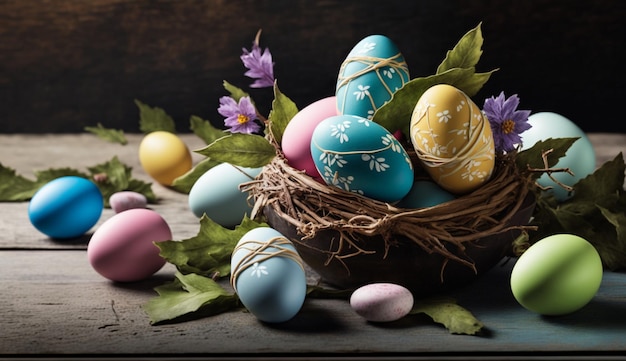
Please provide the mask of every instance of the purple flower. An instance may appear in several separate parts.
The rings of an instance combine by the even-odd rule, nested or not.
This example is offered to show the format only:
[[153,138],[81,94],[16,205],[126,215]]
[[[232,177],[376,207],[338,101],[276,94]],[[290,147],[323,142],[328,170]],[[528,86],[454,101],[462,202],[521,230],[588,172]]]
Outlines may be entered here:
[[243,53],[240,57],[244,65],[248,70],[244,75],[256,80],[249,86],[253,88],[272,87],[275,83],[272,56],[268,48],[265,48],[262,53],[259,44],[259,40],[261,32],[260,29],[253,43],[251,51],[249,51],[245,48],[242,49]]
[[517,110],[519,103],[519,97],[515,94],[506,99],[503,91],[497,98],[492,97],[485,100],[483,110],[491,126],[496,150],[507,152],[514,150],[516,146],[521,143],[521,133],[531,128],[531,126],[528,122],[528,118],[531,112],[530,110]]
[[260,125],[253,120],[257,119],[256,109],[252,103],[249,97],[241,97],[238,104],[233,98],[227,96],[220,97],[220,104],[218,111],[225,119],[224,124],[228,127],[230,132],[235,133],[245,133],[249,134],[254,133],[260,130]]

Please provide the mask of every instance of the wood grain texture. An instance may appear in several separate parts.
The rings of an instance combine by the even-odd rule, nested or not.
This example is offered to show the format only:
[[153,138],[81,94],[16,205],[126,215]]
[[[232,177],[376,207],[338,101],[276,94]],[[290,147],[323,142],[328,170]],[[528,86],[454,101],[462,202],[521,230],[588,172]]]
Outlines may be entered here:
[[95,355],[99,354],[153,356],[177,354],[181,357],[197,355],[216,356],[278,357],[276,353],[291,354],[400,357],[410,355],[430,356],[458,354],[499,355],[540,355],[584,352],[596,356],[626,353],[623,337],[626,331],[626,276],[622,273],[605,273],[601,289],[591,303],[576,313],[559,317],[541,317],[521,308],[507,291],[512,262],[489,272],[469,289],[462,289],[450,294],[485,324],[486,332],[482,337],[451,335],[442,327],[421,316],[410,316],[396,322],[384,324],[369,324],[353,312],[346,301],[309,299],[295,318],[283,324],[262,324],[249,313],[234,311],[188,322],[151,327],[142,305],[155,295],[153,287],[171,279],[173,270],[167,267],[148,280],[130,284],[116,284],[103,279],[90,268],[84,251],[1,251],[0,256],[0,281],[5,291],[0,294],[2,337],[0,341],[0,355],[19,354]]
[[[104,279],[90,267],[85,250],[88,237],[71,244],[57,243],[41,235],[27,222],[27,202],[0,203],[0,358],[55,357],[101,357],[163,359],[207,358],[216,359],[264,359],[332,356],[340,358],[438,358],[470,356],[500,359],[508,357],[538,358],[556,356],[597,359],[626,356],[626,273],[605,272],[599,293],[587,306],[573,314],[557,317],[542,317],[527,311],[517,304],[509,290],[509,278],[514,259],[496,267],[470,286],[448,293],[486,325],[482,336],[451,335],[442,327],[421,316],[410,316],[396,322],[385,324],[368,323],[353,312],[345,300],[308,299],[298,316],[286,323],[274,325],[260,323],[250,314],[239,310],[182,323],[152,326],[142,306],[156,294],[152,288],[173,279],[174,267],[169,264],[152,277],[142,282],[116,283]],[[0,161],[28,178],[37,169],[66,166],[81,168],[105,161],[115,155],[133,167],[133,176],[150,181],[139,165],[136,152],[142,135],[129,133],[126,147],[97,140],[91,134],[74,135],[0,135]],[[154,190],[161,200],[154,207],[169,223],[177,240],[195,235],[198,230],[197,220],[187,208],[186,196],[155,184]],[[599,162],[603,162],[626,150],[626,134],[589,134]],[[193,150],[203,144],[194,135],[182,135],[183,139]],[[316,280],[316,275],[308,269],[309,280]],[[108,210],[103,216],[101,222],[113,214]]]
[[[626,132],[626,123],[606,120],[604,110],[620,103],[624,95],[624,72],[619,70],[626,61],[622,47],[624,42],[626,3],[612,0],[581,1],[557,0],[531,0],[503,5],[496,1],[389,1],[287,0],[268,1],[172,0],[5,0],[0,2],[0,133],[82,132],[83,128],[101,122],[110,127],[136,132],[138,115],[133,99],[166,109],[176,120],[179,131],[187,132],[189,116],[198,115],[219,125],[222,121],[217,111],[219,97],[227,94],[221,86],[224,79],[245,89],[250,82],[239,59],[242,47],[249,48],[258,28],[264,29],[260,45],[270,47],[274,56],[279,87],[301,107],[333,93],[339,65],[356,42],[369,34],[382,33],[393,39],[405,55],[413,77],[431,75],[447,52],[466,31],[482,22],[485,44],[479,71],[499,70],[476,97],[477,101],[501,92],[520,95],[523,108],[535,111],[551,110],[570,118],[588,132]],[[267,113],[272,94],[267,88],[250,90],[262,112]]]

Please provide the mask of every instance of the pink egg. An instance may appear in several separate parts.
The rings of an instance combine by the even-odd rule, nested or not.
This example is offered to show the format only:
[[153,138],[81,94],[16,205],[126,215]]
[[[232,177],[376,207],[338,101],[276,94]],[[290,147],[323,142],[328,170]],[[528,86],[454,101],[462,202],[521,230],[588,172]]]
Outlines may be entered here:
[[159,254],[159,248],[152,243],[172,239],[171,231],[165,220],[155,211],[137,208],[128,210],[114,215],[97,228],[92,236],[88,245],[87,252],[88,259],[93,269],[106,278],[117,282],[131,282],[146,279],[162,268],[166,261]]
[[403,286],[391,283],[372,283],[359,288],[352,293],[350,300],[350,304],[353,310],[368,321],[377,322],[388,322],[397,320],[407,315],[412,309],[414,300],[411,292]]
[[111,195],[109,199],[109,203],[114,212],[117,213],[130,209],[139,208],[147,208],[147,201],[146,197],[142,194],[137,192],[129,191],[120,191],[122,192],[117,192]]
[[316,126],[325,119],[332,116],[338,115],[335,96],[331,96],[312,103],[299,111],[291,120],[285,129],[282,140],[281,145],[282,150],[290,166],[299,170],[304,170],[304,172],[314,178],[321,179],[313,161],[310,148],[311,137]]

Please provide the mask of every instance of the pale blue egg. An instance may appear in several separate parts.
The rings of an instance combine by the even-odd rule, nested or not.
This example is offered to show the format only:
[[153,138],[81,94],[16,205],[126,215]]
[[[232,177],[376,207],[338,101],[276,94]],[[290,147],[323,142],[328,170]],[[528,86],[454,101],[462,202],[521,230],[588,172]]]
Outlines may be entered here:
[[397,207],[406,208],[424,208],[431,207],[456,199],[455,195],[445,190],[433,181],[425,180],[416,180],[408,194],[396,204]]
[[355,45],[342,64],[339,73],[336,89],[337,107],[340,114],[355,115],[370,119],[373,117],[375,111],[391,98],[395,92],[410,80],[408,67],[403,56],[395,44],[387,37],[383,35],[370,35]]
[[[558,138],[578,137],[580,138],[570,147],[566,153],[553,168],[569,168],[574,174],[573,176],[563,172],[555,172],[551,175],[560,182],[569,186],[573,186],[581,179],[593,173],[596,167],[596,158],[594,149],[591,142],[587,136],[575,123],[563,116],[552,112],[539,112],[529,116],[528,122],[532,127],[521,134],[523,145],[522,150],[531,148],[537,141]],[[545,193],[549,194],[553,194],[557,200],[562,201],[566,200],[572,196],[563,188],[550,179],[547,174],[543,174],[538,180],[539,184],[544,187],[553,187]]]
[[247,201],[248,193],[242,191],[239,187],[240,184],[251,181],[261,172],[262,168],[255,168],[237,167],[228,163],[221,163],[207,171],[196,180],[189,193],[188,198],[189,206],[194,214],[200,218],[204,213],[215,222],[225,227],[232,228],[240,223],[245,215],[249,215],[252,209],[251,204]]
[[48,182],[35,193],[29,202],[28,213],[31,224],[41,232],[52,238],[73,238],[83,235],[97,223],[102,213],[104,203],[102,194],[96,184],[85,178],[74,176],[64,176]]
[[292,243],[279,232],[269,227],[260,227],[249,231],[240,240],[235,248],[231,260],[231,281],[241,302],[248,311],[262,321],[273,323],[284,322],[294,317],[300,310],[305,300],[307,287],[303,263]]
[[326,119],[316,126],[311,141],[311,153],[317,169],[325,182],[330,185],[374,199],[387,202],[395,202],[407,195],[413,184],[414,176],[412,163],[406,151],[394,136],[383,127],[363,117],[347,115],[338,115]]

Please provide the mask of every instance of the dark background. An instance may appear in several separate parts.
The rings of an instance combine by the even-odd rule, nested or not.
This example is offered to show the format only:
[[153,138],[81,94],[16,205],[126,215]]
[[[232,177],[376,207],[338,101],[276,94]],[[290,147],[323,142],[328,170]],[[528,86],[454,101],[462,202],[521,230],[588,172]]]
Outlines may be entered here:
[[[243,76],[245,69],[239,59],[242,47],[249,48],[258,29],[262,28],[261,46],[269,46],[276,64],[275,71],[280,89],[301,108],[316,100],[333,94],[339,66],[352,47],[365,36],[376,33],[387,35],[396,43],[404,55],[413,77],[430,75],[461,36],[481,22],[485,40],[479,72],[500,68],[474,100],[481,106],[484,99],[505,90],[505,95],[520,94],[522,109],[557,112],[571,119],[587,132],[626,132],[624,79],[626,59],[624,53],[626,2],[617,0],[581,1],[576,0],[478,1],[454,0],[443,1],[367,0],[356,1],[254,0],[241,1],[159,0],[0,0],[0,133],[83,132],[84,127],[97,124],[138,133],[138,111],[133,99],[165,109],[176,120],[178,132],[189,132],[189,116],[197,115],[220,126],[222,119],[217,112],[219,97],[226,94],[221,81],[226,80],[247,90],[251,80]],[[263,112],[267,113],[272,96],[270,89],[249,90]]]

